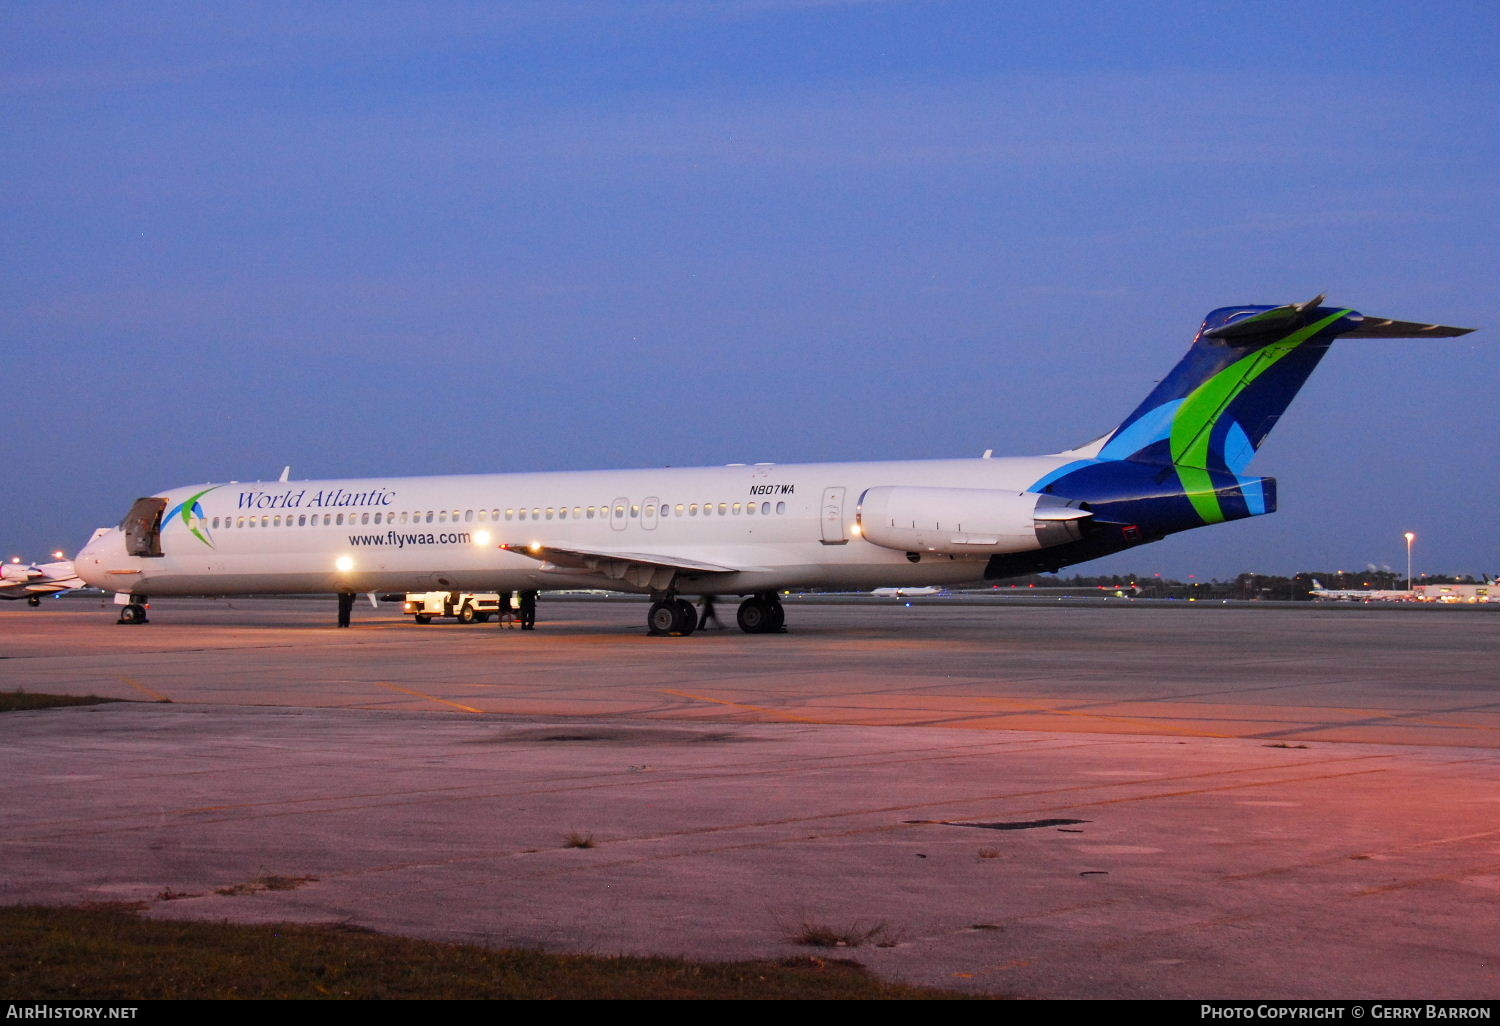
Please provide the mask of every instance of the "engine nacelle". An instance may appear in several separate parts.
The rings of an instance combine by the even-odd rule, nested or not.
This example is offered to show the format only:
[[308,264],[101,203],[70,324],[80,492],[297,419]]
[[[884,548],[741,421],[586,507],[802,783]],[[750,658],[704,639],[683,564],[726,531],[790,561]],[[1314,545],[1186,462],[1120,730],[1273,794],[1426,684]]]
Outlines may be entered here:
[[859,499],[857,517],[862,537],[876,545],[908,552],[930,552],[955,555],[989,555],[1030,551],[1079,540],[1091,527],[1092,514],[1078,504],[1052,495],[985,489],[883,486],[867,489]]

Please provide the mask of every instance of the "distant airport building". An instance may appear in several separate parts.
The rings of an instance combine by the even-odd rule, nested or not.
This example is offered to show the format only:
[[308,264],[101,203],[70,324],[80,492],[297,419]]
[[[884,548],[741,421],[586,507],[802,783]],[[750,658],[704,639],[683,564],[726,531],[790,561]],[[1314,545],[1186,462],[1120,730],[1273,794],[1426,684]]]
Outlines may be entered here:
[[1500,602],[1500,584],[1494,583],[1418,584],[1407,590],[1359,589],[1325,589],[1315,580],[1310,594],[1313,599],[1327,601],[1390,602],[1417,602],[1455,604],[1467,604]]
[[1500,585],[1493,583],[1481,584],[1418,584],[1412,590],[1415,601],[1449,603],[1484,603],[1492,601],[1500,601]]

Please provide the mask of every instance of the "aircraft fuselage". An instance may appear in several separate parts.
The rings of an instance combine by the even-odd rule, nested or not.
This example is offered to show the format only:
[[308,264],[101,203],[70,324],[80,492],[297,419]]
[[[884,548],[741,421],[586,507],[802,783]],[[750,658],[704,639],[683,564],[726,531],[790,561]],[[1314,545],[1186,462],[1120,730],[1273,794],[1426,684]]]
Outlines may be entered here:
[[[656,590],[651,583],[536,558],[523,550],[540,541],[553,548],[681,561],[682,590],[695,594],[745,594],[790,588],[948,585],[982,580],[991,553],[907,553],[867,542],[859,528],[857,502],[867,489],[883,486],[980,489],[1018,494],[1069,459],[1052,457],[854,463],[733,465],[721,467],[188,485],[161,493],[160,556],[128,555],[124,527],[99,531],[75,560],[82,579],[105,589],[156,595],[413,591],[429,589],[506,590],[603,587],[644,593]],[[695,574],[688,567],[703,560],[725,570]]]

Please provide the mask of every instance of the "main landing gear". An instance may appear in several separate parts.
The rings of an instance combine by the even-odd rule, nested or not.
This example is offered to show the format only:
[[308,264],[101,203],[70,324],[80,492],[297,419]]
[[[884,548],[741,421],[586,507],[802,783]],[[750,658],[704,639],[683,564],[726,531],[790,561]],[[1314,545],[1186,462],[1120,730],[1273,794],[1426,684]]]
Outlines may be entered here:
[[763,593],[746,598],[739,606],[736,619],[741,630],[747,633],[776,633],[784,631],[785,613],[775,593]]
[[[648,613],[649,634],[656,636],[686,636],[692,634],[700,625],[697,609],[690,601],[677,597],[674,591],[658,593]],[[784,631],[785,613],[775,592],[766,592],[749,597],[740,604],[737,613],[737,621],[742,631],[749,633],[776,633]]]
[[686,636],[692,634],[699,626],[697,611],[691,602],[668,593],[668,596],[653,603],[648,614],[648,625],[650,634],[659,636],[670,635]]

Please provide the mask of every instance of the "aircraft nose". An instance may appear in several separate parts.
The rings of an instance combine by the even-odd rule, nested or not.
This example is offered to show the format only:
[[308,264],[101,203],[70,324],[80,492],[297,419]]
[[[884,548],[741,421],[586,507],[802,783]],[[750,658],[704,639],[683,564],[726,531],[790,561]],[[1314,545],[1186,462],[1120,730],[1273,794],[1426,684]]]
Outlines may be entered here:
[[117,528],[98,528],[74,558],[75,574],[89,585],[107,590],[116,590],[117,581],[111,581],[108,571],[112,563],[118,563],[124,556],[123,536]]

